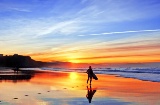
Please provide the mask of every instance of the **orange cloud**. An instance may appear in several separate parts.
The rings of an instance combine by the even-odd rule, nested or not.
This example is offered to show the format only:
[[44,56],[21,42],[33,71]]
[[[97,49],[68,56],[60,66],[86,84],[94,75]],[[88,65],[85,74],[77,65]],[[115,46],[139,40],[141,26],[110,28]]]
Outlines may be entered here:
[[82,46],[72,47],[74,46],[66,47],[68,46],[63,46],[59,48],[54,49],[53,51],[51,50],[47,52],[43,52],[27,54],[30,56],[34,59],[36,60],[47,61],[60,61],[64,62],[83,63],[103,63],[108,62],[106,63],[112,62],[110,63],[116,62],[114,63],[121,62],[126,62],[124,63],[131,62],[152,62],[150,61],[159,62],[160,60],[160,53],[159,55],[160,49],[160,44],[156,42],[157,43],[150,43],[144,44],[137,42],[140,44],[135,44],[136,42],[132,42],[134,43],[133,45],[129,43],[120,43],[117,45],[111,44],[111,46],[94,46],[96,47],[91,46],[87,47],[89,46],[80,47]]

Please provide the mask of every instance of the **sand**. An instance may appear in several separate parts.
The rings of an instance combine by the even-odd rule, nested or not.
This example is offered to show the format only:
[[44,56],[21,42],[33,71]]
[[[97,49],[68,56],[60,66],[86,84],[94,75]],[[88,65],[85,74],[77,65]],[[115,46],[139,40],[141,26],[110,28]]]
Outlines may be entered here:
[[[86,84],[87,74],[83,73],[67,72],[37,72],[33,71],[29,72],[10,73],[0,73],[0,105],[160,105],[160,83],[158,82],[143,81],[135,79],[129,78],[125,78],[114,75],[97,74],[99,80],[93,80],[91,85]],[[9,76],[4,78],[5,75]]]

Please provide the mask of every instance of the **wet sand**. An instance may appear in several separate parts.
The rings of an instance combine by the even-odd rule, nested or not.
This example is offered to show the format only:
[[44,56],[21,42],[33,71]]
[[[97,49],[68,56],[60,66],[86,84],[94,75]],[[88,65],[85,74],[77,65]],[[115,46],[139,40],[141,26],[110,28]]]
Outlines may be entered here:
[[[86,84],[87,74],[83,73],[79,73],[69,72],[71,73],[63,72],[35,72],[23,73],[19,72],[18,74],[12,73],[11,72],[9,78],[10,79],[6,78],[1,77],[5,75],[4,73],[0,73],[0,105],[90,105],[145,105],[159,105],[160,103],[160,83],[158,82],[143,81],[135,79],[119,77],[114,75],[109,75],[97,74],[99,80],[93,80],[91,85]],[[14,76],[14,79],[12,79],[12,75],[27,75],[27,76],[31,75],[30,78],[22,78],[22,76]]]

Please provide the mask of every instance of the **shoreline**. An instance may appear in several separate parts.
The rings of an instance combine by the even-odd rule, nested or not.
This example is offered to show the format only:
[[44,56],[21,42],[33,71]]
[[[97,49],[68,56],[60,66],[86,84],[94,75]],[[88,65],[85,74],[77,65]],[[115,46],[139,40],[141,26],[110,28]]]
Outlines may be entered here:
[[[18,73],[11,69],[12,68],[7,68],[6,70],[2,69],[0,69],[0,77],[2,75],[6,75],[4,74],[9,75],[14,75],[12,76],[17,75],[24,75],[28,74],[26,75],[30,74],[41,73],[46,73],[50,72],[55,73],[69,73],[74,72],[78,73],[87,74],[85,72],[71,71],[66,71],[68,70],[64,71],[52,70],[37,70],[34,68],[36,70],[30,70],[32,69],[28,70],[24,70],[26,69],[20,70],[19,69]],[[138,80],[143,81],[155,82],[160,83],[159,79],[158,80],[152,79],[150,80],[143,77],[144,78],[140,77],[142,78],[138,77],[140,78],[132,76],[131,77],[123,74],[116,74],[116,72],[112,73],[112,72],[104,74],[102,73],[94,73],[97,75],[112,75],[116,77],[130,78]],[[159,76],[155,79],[159,78],[160,78],[159,75],[160,74],[151,74],[154,75]],[[141,73],[144,74],[148,74],[146,73]],[[11,71],[9,72],[6,71]]]

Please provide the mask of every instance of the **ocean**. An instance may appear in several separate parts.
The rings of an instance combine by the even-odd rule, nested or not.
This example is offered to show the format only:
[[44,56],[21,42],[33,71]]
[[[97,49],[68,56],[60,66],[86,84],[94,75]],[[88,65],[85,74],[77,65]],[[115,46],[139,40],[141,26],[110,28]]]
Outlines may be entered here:
[[[112,75],[121,76],[127,78],[133,78],[145,81],[160,82],[160,68],[156,67],[158,68],[93,68],[94,73],[97,74],[108,74]],[[43,70],[47,71],[45,70],[60,72],[71,72],[86,73],[86,70],[89,68],[52,68],[45,67],[41,68],[25,68],[26,71],[26,69],[29,70]]]

